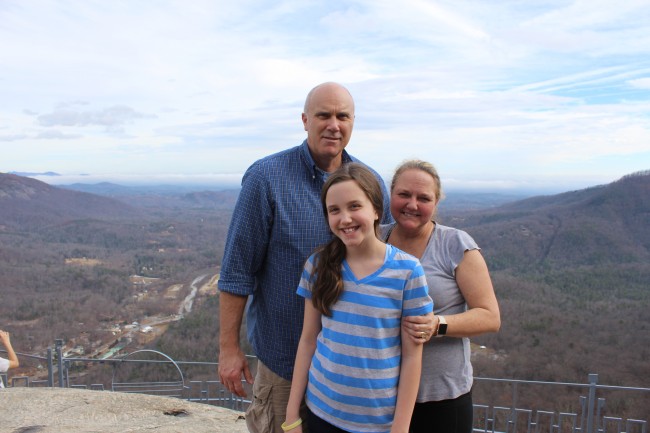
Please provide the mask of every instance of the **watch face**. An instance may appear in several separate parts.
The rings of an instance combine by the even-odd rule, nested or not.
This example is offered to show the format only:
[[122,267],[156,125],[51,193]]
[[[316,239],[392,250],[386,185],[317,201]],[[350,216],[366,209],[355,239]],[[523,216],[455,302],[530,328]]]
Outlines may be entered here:
[[447,324],[445,323],[440,323],[438,329],[438,335],[446,335],[447,328]]

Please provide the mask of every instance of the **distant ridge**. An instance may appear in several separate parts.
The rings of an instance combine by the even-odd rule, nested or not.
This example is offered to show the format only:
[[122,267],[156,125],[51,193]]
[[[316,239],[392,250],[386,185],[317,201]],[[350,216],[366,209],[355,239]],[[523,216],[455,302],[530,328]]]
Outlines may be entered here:
[[492,264],[497,269],[517,268],[540,269],[547,267],[568,267],[613,264],[650,263],[650,170],[627,175],[612,183],[556,195],[534,197],[510,203],[488,210],[457,215],[449,224],[464,228],[474,236],[489,256],[496,257]]
[[55,172],[51,172],[51,171],[39,173],[31,172],[12,172],[14,171],[7,173],[25,177],[38,176],[61,176],[61,175]]
[[239,193],[240,189],[212,190],[197,190],[200,186],[155,185],[151,186],[125,186],[107,182],[102,183],[90,184],[77,183],[68,185],[60,185],[61,188],[77,191],[81,191],[113,198],[129,203],[137,203],[138,208],[150,208],[155,207],[170,208],[179,207],[183,208],[233,210]]
[[213,191],[217,192],[225,189],[212,185],[175,185],[171,184],[149,185],[129,186],[108,182],[100,182],[98,183],[80,183],[64,184],[58,185],[58,187],[71,190],[86,192],[94,194],[112,197],[142,196],[146,195],[169,196],[179,195],[201,191]]
[[126,196],[138,194],[139,189],[108,182],[100,182],[94,184],[76,183],[65,185],[59,185],[59,187],[64,189],[106,196]]
[[32,228],[45,225],[56,224],[70,220],[86,218],[111,219],[132,218],[141,214],[139,210],[122,202],[113,199],[92,194],[61,189],[31,178],[17,175],[0,173],[0,225],[15,227]]

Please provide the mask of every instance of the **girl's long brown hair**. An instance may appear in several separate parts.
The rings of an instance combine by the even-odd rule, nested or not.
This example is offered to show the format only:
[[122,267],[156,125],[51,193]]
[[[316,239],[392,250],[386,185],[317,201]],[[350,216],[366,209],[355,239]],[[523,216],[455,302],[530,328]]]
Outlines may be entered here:
[[[316,264],[310,278],[313,282],[312,299],[313,306],[324,315],[331,316],[331,307],[338,299],[343,289],[343,281],[341,272],[342,262],[346,255],[346,248],[343,242],[337,236],[333,236],[331,240],[317,250]],[[344,165],[330,175],[324,185],[321,192],[321,203],[325,217],[328,221],[326,198],[329,188],[338,183],[351,180],[356,182],[368,198],[379,218],[374,222],[375,234],[383,214],[383,197],[381,188],[378,180],[372,172],[364,165],[357,163],[349,163]]]

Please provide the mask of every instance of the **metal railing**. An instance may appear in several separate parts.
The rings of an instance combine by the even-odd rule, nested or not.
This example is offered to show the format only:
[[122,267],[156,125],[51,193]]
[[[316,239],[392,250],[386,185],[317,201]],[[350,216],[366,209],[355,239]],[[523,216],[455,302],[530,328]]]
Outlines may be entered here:
[[[510,405],[506,406],[489,405],[474,403],[474,432],[494,432],[513,433],[517,432],[534,433],[548,432],[553,433],[607,433],[611,432],[622,433],[646,433],[650,414],[650,388],[614,386],[598,384],[598,374],[588,374],[588,383],[575,383],[502,379],[474,377],[475,385],[487,386],[498,384],[510,387]],[[523,408],[519,407],[521,398],[521,387],[540,387],[571,388],[587,395],[578,395],[578,410],[570,411],[559,411]],[[647,403],[639,416],[645,419],[628,418],[606,415],[606,398],[600,396],[606,391],[626,392],[633,400],[635,395]]]
[[[474,432],[493,433],[647,433],[650,414],[650,388],[614,386],[598,384],[598,374],[589,374],[586,383],[553,382],[474,377],[474,392],[497,387],[504,388],[503,392],[498,392],[502,401],[484,402],[474,401]],[[47,364],[47,379],[32,379],[26,376],[12,377],[11,386],[38,386],[80,388],[95,390],[111,389],[102,383],[78,383],[83,377],[75,378],[71,371],[76,365],[101,364],[110,367],[113,378],[117,368],[125,363],[140,363],[160,367],[165,364],[173,363],[176,368],[185,369],[205,367],[214,375],[219,365],[215,362],[175,361],[164,354],[163,359],[154,360],[128,359],[129,354],[117,358],[101,359],[77,357],[65,357],[62,352],[63,340],[56,340],[54,350],[48,348],[46,357],[23,354],[18,355],[22,358],[34,359]],[[248,399],[236,396],[223,387],[219,380],[199,380],[183,379],[184,390],[182,398],[191,401],[225,407],[243,412],[250,403]],[[540,405],[531,409],[530,395],[538,395],[534,388],[552,388],[554,396],[563,396],[571,390],[575,393],[575,402],[571,407],[547,410],[540,407],[544,404],[553,405],[548,402],[535,404]],[[632,417],[614,416],[607,411],[607,393],[624,393],[626,401],[640,402],[640,412]],[[257,357],[249,356],[249,362],[254,371]],[[248,387],[248,396],[253,391]]]

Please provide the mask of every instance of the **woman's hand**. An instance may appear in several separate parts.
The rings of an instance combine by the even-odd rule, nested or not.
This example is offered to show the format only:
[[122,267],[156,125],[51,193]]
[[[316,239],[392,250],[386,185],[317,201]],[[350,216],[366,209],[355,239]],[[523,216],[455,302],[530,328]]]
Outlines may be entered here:
[[436,328],[437,324],[437,319],[433,313],[427,313],[426,315],[405,317],[402,322],[402,326],[412,340],[413,341],[418,344],[423,344],[431,339]]

